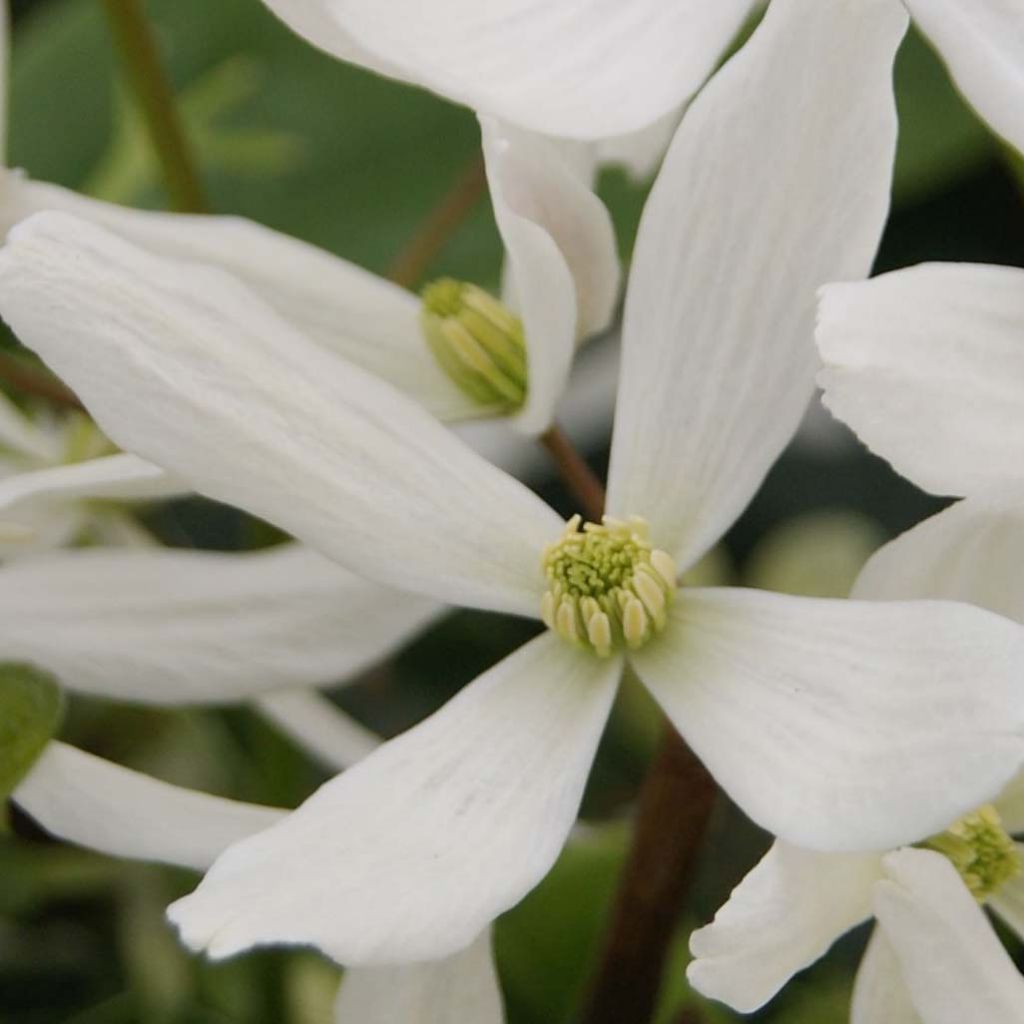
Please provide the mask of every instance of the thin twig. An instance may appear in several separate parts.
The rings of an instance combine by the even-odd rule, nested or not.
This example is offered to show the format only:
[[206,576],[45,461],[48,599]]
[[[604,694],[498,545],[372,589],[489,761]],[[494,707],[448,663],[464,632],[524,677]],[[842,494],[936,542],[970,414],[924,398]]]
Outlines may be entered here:
[[44,399],[54,404],[73,408],[82,409],[82,404],[78,397],[57,378],[44,369],[35,367],[5,353],[0,353],[0,378],[22,394]]
[[596,523],[600,521],[605,501],[604,487],[564,432],[557,424],[553,424],[539,439],[554,461],[566,485],[579,503],[588,520]]
[[645,1024],[652,1018],[660,991],[666,956],[693,877],[698,855],[715,800],[716,787],[712,777],[670,724],[666,724],[663,740],[642,787],[631,850],[620,881],[602,956],[580,1018],[581,1024]]
[[423,275],[438,253],[451,238],[486,191],[487,185],[484,163],[482,157],[477,157],[469,165],[429,214],[397,257],[387,275],[391,281],[410,289],[419,283]]
[[159,160],[171,206],[179,212],[205,213],[208,208],[193,155],[180,118],[172,86],[168,78],[151,28],[139,0],[103,0],[113,34],[128,78],[142,110],[150,139]]

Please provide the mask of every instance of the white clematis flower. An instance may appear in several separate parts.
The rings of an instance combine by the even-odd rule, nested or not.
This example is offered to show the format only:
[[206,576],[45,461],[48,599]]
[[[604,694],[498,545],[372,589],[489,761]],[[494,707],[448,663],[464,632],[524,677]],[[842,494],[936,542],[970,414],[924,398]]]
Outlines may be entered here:
[[367,0],[265,0],[266,5],[295,31],[328,53],[383,74],[431,89],[445,97],[535,131],[577,139],[601,140],[636,132],[676,109],[700,87],[754,5],[754,0],[637,0],[625,5],[603,0],[566,0],[554,5],[530,0],[492,0],[484,4],[463,0],[393,0],[385,5]]
[[[875,915],[882,926],[875,931],[857,976],[850,1024],[950,1024],[969,1020],[1024,1021],[1024,984],[978,907],[985,903],[1024,939],[1024,845],[1009,836],[1024,833],[1024,774],[1019,775],[993,800],[934,837],[919,836],[919,848],[840,854],[821,853],[778,841],[735,890],[710,925],[692,934],[689,980],[701,992],[746,1013],[763,1005],[796,973],[819,959],[842,933]],[[957,598],[974,601],[1024,620],[1024,603],[1007,601],[1009,594],[998,581],[1009,572],[990,574],[998,548],[984,549],[994,535],[981,529],[972,550],[986,554],[978,562],[964,559],[973,552],[922,542],[919,526],[882,548],[866,565],[853,592],[857,598],[886,602],[925,597]],[[940,789],[965,766],[953,755],[934,777],[933,785]],[[963,754],[968,760],[982,754],[982,746]]]
[[[745,505],[795,428],[812,391],[816,359],[810,342],[815,292],[823,279],[864,276],[885,220],[896,122],[887,74],[907,19],[887,0],[835,0],[809,8],[799,0],[776,0],[754,38],[692,105],[666,159],[642,224],[626,308],[623,367],[609,485],[610,523],[580,534],[513,479],[481,460],[400,393],[296,333],[252,292],[221,272],[154,258],[88,224],[60,214],[42,214],[16,229],[0,259],[0,308],[19,335],[71,383],[114,439],[186,477],[199,491],[248,507],[366,576],[445,600],[545,619],[553,628],[479,678],[439,712],[326,786],[286,820],[224,853],[197,892],[171,910],[188,943],[220,957],[266,941],[313,943],[344,963],[381,963],[442,956],[464,947],[549,870],[575,818],[582,788],[626,658],[727,791],[758,821],[791,841],[829,849],[884,848],[942,827],[1007,780],[1024,756],[1024,709],[1015,679],[1024,641],[1020,628],[991,613],[955,604],[839,602],[730,590],[675,590],[675,579],[716,540]],[[933,773],[962,751],[964,770],[937,791]],[[281,885],[282,865],[299,865],[292,884]]]
[[[111,855],[205,870],[226,847],[266,828],[285,817],[287,810],[237,802],[168,784],[53,741],[14,794],[14,800],[50,832],[75,843]],[[431,1024],[504,1024],[504,1011],[490,948],[490,933],[485,933],[459,954],[438,962],[347,971],[337,998],[335,1018],[339,1024],[389,1024],[418,1020]],[[344,746],[334,757],[348,756]]]

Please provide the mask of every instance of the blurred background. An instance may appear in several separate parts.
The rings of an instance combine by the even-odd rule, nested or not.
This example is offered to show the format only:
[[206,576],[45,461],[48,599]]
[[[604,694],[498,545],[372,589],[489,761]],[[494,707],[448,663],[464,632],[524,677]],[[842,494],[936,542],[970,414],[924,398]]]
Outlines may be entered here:
[[[479,142],[474,116],[426,94],[373,77],[317,53],[277,23],[257,0],[152,0],[146,5],[169,67],[213,210],[248,216],[382,273],[473,158]],[[0,844],[0,1023],[5,1024],[215,1024],[311,1024],[328,1021],[338,971],[312,954],[268,951],[211,967],[181,952],[162,920],[163,906],[195,884],[189,872],[119,862],[55,843],[10,809]],[[15,0],[8,164],[95,196],[132,205],[162,207],[167,202],[144,128],[124,85],[98,0]],[[843,596],[865,558],[879,544],[940,507],[900,479],[818,409],[770,476],[751,508],[701,570],[709,578],[804,593]],[[928,46],[911,33],[897,67],[901,138],[892,215],[877,265],[879,271],[935,259],[1024,264],[1024,175],[958,97]],[[591,965],[628,837],[628,814],[656,734],[655,717],[640,694],[626,690],[600,753],[583,808],[589,825],[575,838],[552,875],[497,926],[496,947],[511,1024],[549,1024],[569,1020]],[[178,783],[246,800],[295,806],[327,775],[251,710],[161,711],[76,699],[62,735],[83,748]],[[390,736],[422,718],[531,633],[533,627],[484,614],[460,613],[333,698],[378,732]],[[690,1005],[711,1024],[736,1018],[687,992],[683,973],[689,928],[706,920],[767,846],[767,838],[723,802],[705,853],[689,920],[682,922],[661,1020],[674,1024]],[[280,539],[273,529],[232,510],[195,499],[143,511],[142,521],[167,545],[235,550],[264,546]],[[754,1019],[828,1024],[847,1020],[850,981],[865,936],[854,933]],[[482,199],[438,257],[428,276],[450,274],[497,289],[502,251],[486,200]],[[599,190],[613,213],[624,258],[628,259],[646,189],[615,168],[603,172]],[[597,469],[604,471],[611,404],[602,404],[573,429]],[[541,460],[515,464],[567,516],[573,506]]]

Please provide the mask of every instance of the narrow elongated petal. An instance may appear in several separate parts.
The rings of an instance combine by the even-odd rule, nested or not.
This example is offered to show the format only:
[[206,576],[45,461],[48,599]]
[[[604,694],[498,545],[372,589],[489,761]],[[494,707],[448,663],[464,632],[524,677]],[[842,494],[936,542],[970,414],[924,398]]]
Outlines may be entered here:
[[209,703],[245,699],[285,687],[332,683],[380,658],[429,622],[440,610],[432,602],[387,590],[359,579],[312,551],[291,545],[261,553],[225,554],[163,549],[129,550],[73,549],[0,567],[0,649],[6,659],[32,662],[53,672],[69,690],[155,704]]
[[674,723],[726,791],[751,818],[784,840],[813,849],[859,851],[889,848],[943,830],[949,822],[991,798],[1024,761],[1024,693],[1018,680],[1024,651],[1024,628],[990,612],[953,602],[869,602],[804,598],[724,588],[681,590],[664,636],[632,656],[636,669]]
[[883,930],[876,927],[870,939],[856,976],[851,1006],[850,1024],[923,1024],[915,1009],[903,978],[901,966]]
[[679,104],[697,89],[740,26],[752,0],[673,0],[633,0],[628,4],[598,0],[562,0],[557,5],[532,0],[442,0],[426,4],[413,0],[264,0],[271,9],[313,43],[346,60],[356,60],[481,111],[537,131],[577,138],[602,138],[640,129]]
[[205,870],[229,844],[267,828],[282,818],[286,811],[241,803],[174,786],[53,741],[12,796],[15,802],[47,831],[60,838],[110,855],[156,861]]
[[962,1024],[966,1021],[989,1021],[1010,1024],[1024,1023],[1024,980],[1000,943],[983,912],[948,860],[933,851],[905,849],[885,857],[888,879],[876,885],[875,912],[901,964],[903,976],[917,1012],[927,1024]]
[[644,212],[626,301],[623,359],[609,482],[609,510],[616,515],[640,514],[650,521],[652,537],[685,568],[715,541],[742,510],[797,427],[812,392],[817,360],[813,343],[815,292],[825,281],[863,277],[869,269],[886,215],[896,134],[890,67],[907,23],[899,5],[888,0],[837,0],[827,3],[774,0],[756,34],[699,95],[684,116]]
[[607,210],[585,181],[567,163],[562,149],[547,139],[506,125],[491,117],[480,118],[483,147],[495,216],[505,247],[527,345],[529,380],[528,399],[516,422],[527,433],[538,433],[549,427],[556,403],[565,388],[577,339],[603,329],[611,319],[618,296],[619,266],[614,230]]
[[834,854],[809,851],[778,841],[732,893],[711,924],[692,933],[689,946],[695,958],[686,971],[691,984],[704,995],[717,999],[742,1012],[752,1012],[773,997],[793,975],[818,960],[840,935],[871,916],[872,885],[881,875],[881,857],[877,854]]
[[490,929],[462,952],[443,960],[390,967],[354,968],[346,971],[336,1004],[335,1024],[483,1024],[503,1024],[505,1018],[500,989],[491,951]]
[[[1020,938],[1024,939],[1024,876],[1019,875],[1003,883],[989,899],[989,905]],[[1024,865],[1024,844],[1017,842],[1015,847],[1018,857]],[[1004,826],[1009,827],[1004,818]]]
[[947,65],[961,92],[993,129],[1019,150],[1024,153],[1024,12],[1016,0],[974,0],[968,5],[952,0],[905,0],[918,26],[930,39]]
[[14,224],[41,210],[64,211],[102,226],[155,255],[219,267],[232,273],[309,339],[386,380],[443,419],[459,419],[478,415],[478,407],[444,375],[426,346],[419,324],[419,300],[408,291],[315,247],[242,218],[225,216],[195,216],[138,210],[92,199],[60,187],[25,179],[6,173],[0,198],[0,224],[5,232]]
[[476,456],[422,409],[382,381],[304,339],[235,279],[215,269],[156,258],[95,226],[62,213],[42,213],[14,228],[0,257],[0,311],[25,343],[36,349],[81,396],[107,434],[124,447],[173,472],[203,494],[241,506],[272,521],[357,572],[388,584],[469,605],[535,615],[543,584],[539,563],[543,548],[561,529],[561,519],[522,485]]
[[[314,690],[292,689],[260,697],[256,702],[261,712],[276,725],[323,764],[336,771],[350,767],[378,747],[381,741],[374,733],[345,713],[326,697]],[[380,617],[385,618],[388,613],[383,610]]]
[[1024,487],[990,496],[964,499],[926,520],[878,550],[861,571],[853,591],[855,597],[877,600],[936,598],[968,602],[1024,622],[1024,583],[1016,569],[1024,558]]
[[347,966],[441,958],[465,947],[491,920],[522,898],[549,870],[573,824],[590,764],[613,697],[621,663],[595,660],[547,632],[472,683],[431,718],[389,743],[325,786],[280,825],[228,850],[194,893],[173,905],[169,912],[187,944],[218,959],[264,943],[312,944]]
[[832,285],[822,291],[817,341],[826,368],[819,377],[827,407],[854,430],[863,442],[917,485],[936,494],[965,495],[1023,478],[1024,436],[1024,269],[966,264],[927,264],[886,274],[865,283]]

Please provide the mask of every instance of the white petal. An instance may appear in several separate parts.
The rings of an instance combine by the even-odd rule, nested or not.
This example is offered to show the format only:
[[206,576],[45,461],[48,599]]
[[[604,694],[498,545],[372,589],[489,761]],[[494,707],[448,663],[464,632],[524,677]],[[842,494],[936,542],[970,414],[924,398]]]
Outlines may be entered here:
[[505,125],[493,118],[481,117],[482,141],[495,216],[507,253],[507,266],[515,283],[516,304],[524,322],[529,364],[529,392],[525,406],[517,418],[518,427],[528,433],[539,433],[550,425],[555,406],[565,387],[577,339],[605,328],[612,317],[618,296],[619,266],[614,230],[607,209],[566,161],[560,148],[548,139]]
[[812,852],[777,841],[753,870],[749,872],[715,916],[713,923],[692,933],[689,946],[695,958],[686,971],[691,984],[704,995],[720,1000],[740,1012],[752,1012],[773,997],[793,975],[818,960],[840,935],[871,916],[872,885],[881,875],[881,860],[878,854],[833,854]]
[[535,615],[543,585],[539,565],[543,548],[561,530],[561,519],[530,491],[474,454],[422,409],[382,381],[302,338],[234,278],[215,269],[158,259],[85,222],[61,213],[42,213],[16,227],[0,255],[0,310],[25,343],[35,348],[82,397],[108,437],[178,475],[203,494],[239,505],[272,521],[361,574],[391,585],[470,605]]
[[959,816],[986,801],[1015,773],[1024,757],[1024,693],[1018,680],[1024,652],[1024,628],[986,611],[953,602],[868,602],[807,598],[727,588],[680,590],[666,634],[633,655],[635,667],[674,723],[725,790],[752,819],[781,838],[812,849],[858,851],[884,849],[940,831]]
[[156,861],[204,870],[215,860],[224,848],[279,821],[286,812],[271,808],[241,803],[174,786],[53,741],[12,796],[15,802],[47,831],[60,838],[110,855]]
[[1024,153],[1024,12],[1018,0],[971,0],[968,5],[959,0],[904,0],[917,24],[930,39],[945,61],[960,90],[991,127],[1019,150]]
[[8,175],[3,186],[0,222],[4,230],[33,213],[46,210],[63,210],[106,228],[156,256],[217,266],[232,273],[309,339],[382,378],[419,401],[441,419],[458,419],[478,415],[480,409],[444,375],[426,346],[419,323],[420,302],[413,294],[365,270],[315,247],[242,218],[223,216],[194,216],[138,210],[96,200],[59,187]]
[[927,519],[877,551],[861,571],[853,591],[855,597],[877,600],[935,598],[961,601],[978,605],[1024,623],[1024,581],[1017,569],[1024,558],[1024,491],[961,500],[942,512]]
[[[561,0],[556,4],[525,0],[434,0],[430,4],[407,0],[266,0],[269,6],[311,42],[348,60],[393,67],[390,73],[478,110],[543,133],[578,138],[603,138],[640,129],[679,104],[698,88],[742,23],[752,0],[632,0],[627,5],[613,0]],[[369,61],[354,51],[357,46],[374,55]]]
[[1006,785],[995,802],[998,811],[1008,832],[1012,835],[1024,834],[1024,771],[1014,776]]
[[230,554],[164,549],[136,550],[74,549],[0,567],[0,649],[6,659],[31,661],[51,671],[72,691],[157,704],[205,703],[244,699],[285,687],[331,683],[372,663],[431,621],[441,609],[425,600],[393,592],[359,579],[310,550],[290,545],[261,553]]
[[925,1024],[964,1024],[969,1021],[1021,1024],[1024,1020],[1024,981],[997,938],[985,915],[950,863],[940,853],[906,848],[887,856],[884,863],[890,879],[876,884],[875,913],[901,963],[904,979],[917,1010]]
[[755,35],[698,96],[684,117],[644,212],[627,295],[623,339],[623,365],[609,479],[609,509],[613,514],[646,516],[658,545],[676,556],[682,568],[693,563],[740,513],[797,427],[812,392],[817,359],[812,339],[816,288],[828,280],[862,277],[869,269],[887,212],[896,134],[890,67],[907,22],[898,4],[887,0],[837,0],[827,3],[774,0]]
[[621,666],[617,661],[604,662],[578,651],[548,631],[486,673],[430,718],[327,784],[280,825],[227,851],[193,894],[173,905],[169,913],[187,945],[220,959],[261,943],[312,944],[347,966],[440,958],[465,947],[491,920],[521,899],[549,870],[571,829]]
[[[1019,875],[1003,883],[989,899],[989,904],[992,908],[1016,934],[1019,938],[1024,939],[1024,875]],[[1024,844],[1014,843],[1018,858],[1024,863]],[[1004,818],[1004,826],[1010,830],[1010,826]]]
[[856,976],[851,1006],[850,1024],[921,1024],[904,982],[900,965],[893,950],[881,928],[876,927],[870,939]]
[[962,495],[1024,477],[1020,468],[1024,455],[1024,269],[966,264],[927,264],[879,276],[867,283],[833,285],[822,291],[817,339],[826,368],[819,377],[827,407],[853,429],[868,447],[891,462],[898,472],[932,493]]
[[[263,714],[324,765],[336,771],[349,767],[365,757],[380,745],[381,741],[374,733],[337,707],[328,698],[314,690],[288,690],[258,698],[257,705]],[[382,608],[380,618],[387,618],[387,610]]]
[[672,110],[647,127],[635,132],[601,141],[595,145],[595,156],[598,164],[623,166],[635,181],[642,182],[649,180],[658,168],[678,127],[683,112],[682,108]]
[[346,971],[335,1009],[335,1024],[502,1024],[505,1020],[500,989],[491,951],[490,930],[460,953],[440,961],[385,967],[354,968]]

